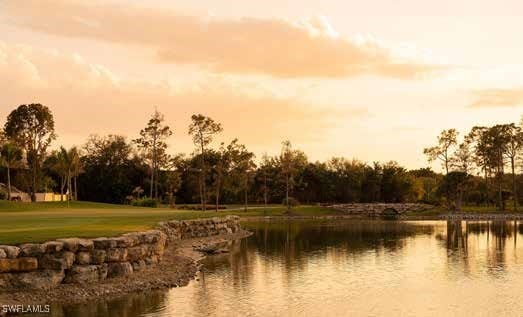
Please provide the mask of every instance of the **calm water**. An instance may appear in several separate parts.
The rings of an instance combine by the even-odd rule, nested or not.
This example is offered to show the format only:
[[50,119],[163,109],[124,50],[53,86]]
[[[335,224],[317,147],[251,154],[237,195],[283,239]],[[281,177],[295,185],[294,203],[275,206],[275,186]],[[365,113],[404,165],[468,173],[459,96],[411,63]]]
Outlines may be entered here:
[[74,307],[53,307],[54,316],[84,316],[298,316],[464,316],[521,315],[523,310],[523,224],[511,222],[444,222],[353,221],[319,222],[296,221],[292,222],[252,223],[244,225],[255,233],[252,237],[230,244],[231,253],[207,258],[198,281],[193,282],[187,287],[145,294],[137,294],[112,302],[101,301]]

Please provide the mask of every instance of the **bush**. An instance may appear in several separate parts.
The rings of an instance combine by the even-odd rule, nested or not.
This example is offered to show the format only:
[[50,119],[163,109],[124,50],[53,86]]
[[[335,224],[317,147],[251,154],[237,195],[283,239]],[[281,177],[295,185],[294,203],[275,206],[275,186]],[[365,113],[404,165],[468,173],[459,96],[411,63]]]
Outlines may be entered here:
[[[299,201],[296,199],[292,197],[289,197],[289,204],[291,207],[295,207],[300,205]],[[287,203],[286,198],[284,198],[282,204],[285,206],[287,206]]]
[[159,205],[158,204],[157,200],[150,198],[143,198],[141,199],[135,200],[130,203],[134,206],[141,207],[150,207],[155,208]]

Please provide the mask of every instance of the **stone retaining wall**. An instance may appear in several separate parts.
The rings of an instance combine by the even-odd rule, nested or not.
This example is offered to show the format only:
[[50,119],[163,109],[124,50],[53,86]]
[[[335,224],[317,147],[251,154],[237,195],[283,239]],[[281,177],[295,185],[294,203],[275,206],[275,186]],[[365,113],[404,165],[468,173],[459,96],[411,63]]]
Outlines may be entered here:
[[162,222],[158,224],[157,228],[167,234],[168,241],[174,241],[182,239],[186,239],[211,236],[222,234],[230,234],[238,232],[241,229],[238,216],[226,216],[228,217],[220,218],[216,217],[198,220],[178,221],[174,221]]
[[352,203],[350,204],[338,204],[330,206],[329,207],[339,211],[342,211],[348,214],[366,214],[370,216],[377,216],[387,214],[402,214],[408,212],[420,211],[424,211],[433,208],[433,206],[425,204],[413,203]]
[[0,245],[0,290],[13,289],[47,289],[62,284],[75,283],[73,284],[94,283],[110,278],[126,276],[142,270],[161,261],[168,241],[198,237],[203,237],[240,231],[239,217],[229,216],[225,218],[216,218],[186,221],[171,221],[158,224],[156,230],[124,234],[118,237],[89,239],[71,238],[36,244],[32,243],[15,246]]

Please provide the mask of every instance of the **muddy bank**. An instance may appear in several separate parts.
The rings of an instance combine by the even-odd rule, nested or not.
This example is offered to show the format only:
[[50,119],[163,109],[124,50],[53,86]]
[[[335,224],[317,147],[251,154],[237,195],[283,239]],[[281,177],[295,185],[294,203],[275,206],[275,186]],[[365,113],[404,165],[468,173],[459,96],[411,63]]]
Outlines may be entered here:
[[61,284],[51,289],[43,290],[0,291],[0,305],[46,305],[54,303],[66,304],[83,303],[98,298],[103,298],[108,300],[118,298],[129,293],[146,292],[163,289],[185,286],[194,278],[199,268],[199,263],[208,253],[221,252],[220,246],[230,241],[250,236],[250,232],[243,230],[230,234],[225,234],[199,238],[185,239],[171,242],[165,249],[162,262],[145,269],[139,273],[127,276],[114,278],[91,284]]

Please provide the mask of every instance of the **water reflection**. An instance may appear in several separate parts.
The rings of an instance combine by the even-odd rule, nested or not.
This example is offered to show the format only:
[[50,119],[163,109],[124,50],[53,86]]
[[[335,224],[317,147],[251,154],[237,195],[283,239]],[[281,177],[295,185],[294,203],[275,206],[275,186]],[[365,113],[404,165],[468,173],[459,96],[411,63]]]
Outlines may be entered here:
[[519,262],[523,249],[518,244],[523,234],[523,226],[518,222],[495,221],[491,222],[455,221],[416,222],[394,221],[293,221],[289,222],[253,222],[245,225],[255,233],[250,238],[230,243],[230,253],[210,257],[206,259],[198,282],[191,283],[188,287],[143,295],[128,296],[118,301],[84,306],[57,308],[64,316],[242,316],[318,315],[327,316],[352,315],[426,315],[501,314],[505,315],[523,308],[523,288],[519,282],[523,272],[523,262]]

